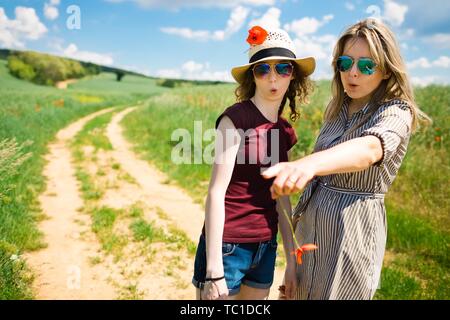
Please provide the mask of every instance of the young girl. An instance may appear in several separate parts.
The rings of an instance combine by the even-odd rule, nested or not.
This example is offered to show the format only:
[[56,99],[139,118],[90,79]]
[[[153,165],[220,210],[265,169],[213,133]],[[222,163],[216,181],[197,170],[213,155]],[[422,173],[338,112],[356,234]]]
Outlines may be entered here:
[[[278,221],[277,202],[271,198],[270,189],[271,182],[262,178],[260,170],[282,161],[288,161],[288,151],[297,141],[295,132],[288,122],[280,116],[288,99],[292,120],[297,119],[296,96],[303,103],[312,88],[308,76],[314,71],[315,63],[313,58],[297,59],[295,53],[295,45],[284,30],[273,30],[267,31],[260,27],[253,27],[249,32],[249,64],[232,69],[232,75],[239,85],[235,92],[239,102],[226,109],[217,119],[216,154],[206,202],[205,225],[200,238],[196,255],[193,282],[197,289],[197,299],[266,299],[273,281],[277,244],[276,238]],[[283,237],[289,245],[287,218],[280,219],[280,227]],[[288,280],[295,285],[295,262],[288,258],[290,269]],[[289,198],[285,197],[278,202],[291,213]]]
[[303,264],[296,267],[299,281],[296,299],[372,299],[378,286],[385,248],[387,231],[384,197],[396,176],[406,152],[410,137],[420,118],[427,118],[416,105],[399,47],[392,32],[381,22],[374,20],[365,20],[348,28],[337,42],[334,53],[334,77],[332,83],[332,99],[325,113],[325,122],[320,132],[313,154],[292,162],[280,163],[265,172],[267,178],[276,177],[272,189],[273,198],[294,193],[306,188],[299,203],[294,211],[294,218],[297,222],[296,235],[300,243],[312,242],[319,248],[304,258]]

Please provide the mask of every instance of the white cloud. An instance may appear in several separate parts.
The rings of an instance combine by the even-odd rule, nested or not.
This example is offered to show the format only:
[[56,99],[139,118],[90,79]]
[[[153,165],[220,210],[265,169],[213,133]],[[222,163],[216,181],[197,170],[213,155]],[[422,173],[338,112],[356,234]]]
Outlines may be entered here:
[[139,74],[142,74],[150,77],[151,75],[151,73],[149,69],[147,68],[140,67],[133,65],[116,65],[114,66],[120,69],[135,72]]
[[450,33],[437,33],[430,37],[428,35],[424,40],[425,43],[430,44],[436,47],[444,49],[450,49]]
[[114,3],[129,2],[133,2],[137,3],[140,7],[147,8],[157,8],[159,7],[173,9],[179,9],[183,7],[192,7],[209,8],[213,7],[228,8],[233,8],[237,6],[243,5],[254,6],[270,6],[275,4],[276,0],[229,0],[225,1],[209,0],[173,0],[169,1],[165,0],[107,0],[105,1]]
[[37,40],[43,36],[48,31],[45,25],[40,20],[33,8],[21,7],[15,7],[15,13],[16,17],[13,21],[7,17],[3,8],[0,7],[0,45],[10,48],[23,48],[25,45],[23,41],[27,39],[30,40]]
[[408,10],[404,24],[408,27],[412,27],[416,30],[418,35],[428,37],[440,31],[441,32],[445,30],[448,31],[450,26],[449,14],[450,10],[450,1],[440,0],[429,0],[425,1],[409,0],[397,0],[400,2],[408,6]]
[[407,66],[409,69],[424,68],[431,68],[432,66],[428,59],[424,57],[422,57],[420,58],[415,60],[408,63],[407,62]]
[[449,83],[448,79],[443,78],[438,76],[422,76],[420,77],[412,77],[411,80],[412,84],[416,86],[423,87],[433,84],[437,84],[448,85]]
[[450,68],[450,57],[446,56],[442,56],[437,59],[437,60],[433,62],[433,65],[437,67]]
[[330,79],[332,75],[331,63],[334,46],[337,40],[337,36],[330,34],[316,35],[320,28],[335,18],[332,14],[323,16],[320,20],[313,17],[305,17],[301,19],[292,21],[292,22],[284,25],[284,29],[295,34],[293,40],[296,47],[296,52],[298,57],[306,57],[311,56],[318,60],[323,60],[317,64],[317,68],[312,77],[317,80],[324,79]]
[[355,5],[353,3],[349,2],[345,2],[345,6],[347,10],[352,11],[356,10],[355,9]]
[[194,73],[202,71],[202,70],[204,67],[204,65],[200,63],[196,63],[195,61],[188,61],[182,65],[182,70],[187,72],[188,73]]
[[418,68],[427,69],[435,67],[446,68],[450,68],[450,57],[446,56],[440,56],[437,60],[430,62],[426,57],[422,57],[408,63],[407,62],[407,67],[410,69],[416,69]]
[[272,7],[267,10],[267,12],[257,19],[253,19],[249,24],[250,27],[257,25],[258,25],[264,28],[271,29],[276,29],[280,28],[281,23],[280,22],[281,10],[275,7]]
[[292,22],[284,25],[284,29],[295,34],[294,43],[296,46],[298,56],[312,56],[319,60],[331,60],[333,50],[337,37],[333,35],[329,34],[318,36],[314,35],[322,26],[326,24],[334,18],[333,15],[326,15],[321,20],[311,17],[305,17],[301,19],[292,21]]
[[230,17],[227,22],[227,27],[223,30],[210,31],[208,30],[193,30],[189,28],[165,27],[160,28],[161,31],[168,34],[179,36],[184,38],[196,40],[203,41],[211,40],[222,41],[226,39],[241,29],[249,13],[249,9],[241,6],[239,6],[232,10]]
[[387,22],[395,26],[401,26],[405,19],[405,16],[408,10],[408,6],[406,5],[402,5],[391,0],[384,0],[384,8],[383,19]]
[[336,36],[329,34],[321,36],[304,36],[298,37],[293,40],[297,50],[297,55],[301,57],[311,56],[318,60],[324,60],[331,63],[332,58],[332,54],[337,38]]
[[111,65],[114,63],[113,58],[109,55],[86,51],[80,51],[76,45],[72,43],[67,48],[60,50],[59,54],[60,54],[66,57],[82,61],[95,63],[101,65]]
[[225,30],[225,34],[231,34],[235,33],[240,30],[246,20],[249,13],[249,9],[241,6],[240,6],[232,10],[229,20],[227,22],[227,26]]
[[211,32],[207,30],[197,30],[195,31],[191,29],[187,28],[165,27],[164,27],[160,29],[160,30],[165,33],[178,36],[189,39],[194,39],[202,41],[204,40],[208,40],[211,36]]
[[307,17],[297,20],[295,20],[290,23],[284,25],[284,29],[289,32],[292,32],[296,34],[296,36],[301,37],[309,34],[313,34],[317,32],[320,27],[331,21],[335,17],[332,15],[326,15],[320,21],[315,18]]
[[172,69],[161,69],[155,72],[156,77],[177,79],[200,80],[223,81],[228,82],[232,82],[234,81],[229,71],[215,71],[211,70],[209,62],[203,63],[199,63],[191,60],[184,63],[180,68]]
[[181,71],[176,69],[159,69],[154,76],[156,77],[172,79],[181,79],[182,77]]
[[47,19],[51,20],[55,20],[59,15],[58,7],[57,9],[56,7],[46,3],[44,5],[44,14]]

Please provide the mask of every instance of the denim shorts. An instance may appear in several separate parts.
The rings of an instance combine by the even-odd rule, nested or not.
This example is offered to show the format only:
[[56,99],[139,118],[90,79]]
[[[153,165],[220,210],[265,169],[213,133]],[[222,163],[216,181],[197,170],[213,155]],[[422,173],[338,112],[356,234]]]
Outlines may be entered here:
[[[239,293],[241,284],[254,288],[267,289],[271,287],[274,275],[277,245],[276,237],[268,241],[255,243],[232,243],[222,242],[222,248],[224,271],[225,278],[230,296]],[[204,234],[201,234],[194,263],[194,275],[192,280],[193,286],[202,289],[206,275],[206,246]]]

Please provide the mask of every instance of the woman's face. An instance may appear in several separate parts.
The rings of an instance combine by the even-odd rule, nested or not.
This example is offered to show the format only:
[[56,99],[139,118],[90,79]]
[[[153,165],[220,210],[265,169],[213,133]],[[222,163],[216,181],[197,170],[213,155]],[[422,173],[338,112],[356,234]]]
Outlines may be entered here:
[[347,41],[344,47],[343,56],[348,56],[352,58],[354,62],[351,68],[344,72],[340,70],[340,77],[345,91],[350,98],[362,104],[368,103],[372,95],[386,76],[384,76],[378,67],[375,67],[375,72],[372,74],[363,74],[358,68],[358,60],[361,58],[372,58],[367,41],[362,38],[352,38]]
[[[256,85],[256,94],[267,100],[274,101],[282,100],[288,88],[291,81],[294,77],[293,72],[294,68],[293,66],[293,62],[280,60],[270,60],[255,64],[253,72],[254,76],[254,80]],[[259,65],[263,65],[266,64],[270,65],[270,72],[264,75],[256,71]],[[262,70],[266,67],[267,71],[267,65],[263,66]],[[278,71],[282,73],[281,76]],[[275,66],[278,64],[278,67]],[[277,72],[276,67],[278,70]]]

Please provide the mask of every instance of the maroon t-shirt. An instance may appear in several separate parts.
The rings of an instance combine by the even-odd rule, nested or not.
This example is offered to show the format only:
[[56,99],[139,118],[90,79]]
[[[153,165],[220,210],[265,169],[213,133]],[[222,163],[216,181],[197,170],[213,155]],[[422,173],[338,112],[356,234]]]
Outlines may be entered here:
[[216,120],[216,130],[222,117],[226,115],[230,118],[241,137],[241,143],[237,154],[234,168],[230,182],[225,195],[225,221],[223,237],[223,241],[227,242],[242,243],[260,242],[269,240],[276,235],[278,226],[278,215],[276,209],[276,201],[271,198],[270,189],[274,179],[265,180],[261,174],[261,168],[267,168],[279,162],[288,161],[288,151],[297,141],[295,130],[284,118],[280,117],[276,123],[270,122],[251,101],[247,100],[227,108]]

